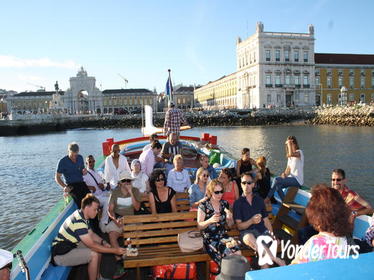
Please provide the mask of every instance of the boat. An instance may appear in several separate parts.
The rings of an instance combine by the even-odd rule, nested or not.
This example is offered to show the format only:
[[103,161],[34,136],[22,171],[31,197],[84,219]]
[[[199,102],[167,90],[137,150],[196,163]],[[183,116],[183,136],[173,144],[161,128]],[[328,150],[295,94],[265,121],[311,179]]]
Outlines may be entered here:
[[[62,198],[50,211],[14,248],[12,252],[22,251],[26,263],[29,269],[31,279],[40,280],[66,280],[72,268],[68,267],[54,266],[50,264],[51,254],[51,245],[61,225],[68,216],[76,210],[76,206],[72,200],[68,198]],[[275,279],[305,279],[303,275],[308,275],[308,277],[318,279],[320,275],[331,275],[330,267],[336,267],[340,270],[335,272],[335,277],[342,279],[341,275],[347,275],[339,267],[360,266],[361,270],[354,270],[355,276],[359,278],[364,277],[370,278],[367,273],[371,271],[371,264],[374,263],[374,252],[357,259],[339,260],[330,260],[321,262],[274,268],[258,271],[248,272],[245,279],[261,279],[265,277]],[[229,154],[217,145],[217,137],[205,133],[200,137],[184,136],[180,136],[180,140],[187,151],[185,166],[191,175],[195,172],[198,161],[195,154],[201,153],[211,156],[214,154],[220,163],[215,167],[218,172],[223,168],[233,168],[236,164],[236,160]],[[140,137],[116,141],[112,138],[108,139],[102,143],[102,149],[103,153],[102,157],[97,158],[96,167],[99,171],[103,169],[105,157],[110,154],[110,148],[112,144],[119,144],[121,149],[121,153],[130,159],[137,158],[145,145],[149,143],[149,137]],[[362,238],[370,223],[370,217],[366,216],[360,216],[355,219],[355,224],[353,236],[357,238]],[[305,188],[298,189],[295,199],[295,202],[306,207],[310,197],[309,191]],[[17,280],[21,280],[25,279],[25,275],[20,266],[18,259],[14,259],[11,275],[11,279]],[[278,203],[273,205],[272,214],[276,215],[280,207],[279,198]],[[166,137],[160,136],[161,143],[166,141]],[[154,133],[154,130],[150,129],[147,134]],[[294,213],[294,218],[297,219],[297,213]],[[321,273],[318,269],[322,269]]]

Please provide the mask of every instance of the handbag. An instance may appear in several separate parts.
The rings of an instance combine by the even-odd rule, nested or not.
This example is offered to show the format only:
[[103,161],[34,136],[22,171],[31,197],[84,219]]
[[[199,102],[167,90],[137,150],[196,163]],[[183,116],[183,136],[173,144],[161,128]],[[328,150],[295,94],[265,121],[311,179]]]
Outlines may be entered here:
[[200,232],[201,231],[194,230],[193,230],[181,233],[178,234],[178,244],[182,252],[193,252],[199,250],[203,248],[203,238]]

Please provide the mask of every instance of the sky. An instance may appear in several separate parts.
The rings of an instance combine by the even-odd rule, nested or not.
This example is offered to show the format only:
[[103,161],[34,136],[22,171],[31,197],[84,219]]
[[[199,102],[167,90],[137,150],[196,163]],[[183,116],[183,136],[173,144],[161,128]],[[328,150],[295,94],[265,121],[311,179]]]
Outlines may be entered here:
[[[236,40],[239,35],[243,40],[255,32],[256,22],[263,21],[265,31],[282,32],[308,32],[308,24],[313,24],[315,29],[315,52],[374,54],[374,17],[372,13],[374,9],[374,1],[368,0],[349,1],[345,0],[268,0],[264,1],[238,0],[107,0],[21,1],[17,0],[7,1],[3,0],[1,4],[0,31],[0,89],[23,91],[36,91],[40,86],[53,91],[56,80],[63,91],[69,87],[69,78],[75,76],[82,65],[90,76],[96,77],[96,85],[99,89],[136,88],[146,88],[160,92],[164,91],[168,75],[167,69],[171,69],[173,84],[198,85],[214,80],[236,71]],[[128,80],[127,85],[122,77]]]

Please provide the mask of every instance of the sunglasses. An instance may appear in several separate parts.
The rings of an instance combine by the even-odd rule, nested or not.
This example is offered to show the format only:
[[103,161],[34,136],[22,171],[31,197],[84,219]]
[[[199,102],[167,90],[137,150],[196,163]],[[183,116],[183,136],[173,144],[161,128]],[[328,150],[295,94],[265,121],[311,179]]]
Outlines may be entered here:
[[95,160],[90,160],[87,162],[91,163],[95,162]]
[[155,181],[157,182],[164,181],[165,181],[165,178],[157,178]]
[[253,181],[242,181],[241,184],[244,185],[250,185],[254,183]]
[[333,178],[330,180],[333,181],[339,182],[343,180],[344,179],[338,178],[335,179]]
[[131,183],[132,180],[128,179],[124,179],[120,181],[123,183]]
[[209,177],[209,174],[204,174],[201,176],[205,177]]
[[213,193],[219,195],[217,194],[222,194],[225,192],[222,190],[218,191],[213,191],[215,192]]

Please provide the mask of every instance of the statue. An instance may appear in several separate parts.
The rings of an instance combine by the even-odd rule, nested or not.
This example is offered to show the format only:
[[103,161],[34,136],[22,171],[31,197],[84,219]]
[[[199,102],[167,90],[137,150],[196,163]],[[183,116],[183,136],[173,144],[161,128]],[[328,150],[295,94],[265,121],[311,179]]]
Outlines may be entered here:
[[310,25],[308,25],[309,30],[309,34],[312,35],[314,35],[314,27],[311,23]]
[[54,86],[55,86],[55,91],[58,92],[59,91],[59,87],[58,82],[57,80]]
[[259,33],[264,32],[264,26],[262,22],[257,22],[256,27],[256,32]]

